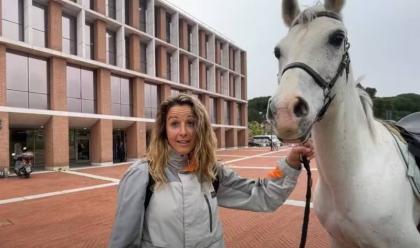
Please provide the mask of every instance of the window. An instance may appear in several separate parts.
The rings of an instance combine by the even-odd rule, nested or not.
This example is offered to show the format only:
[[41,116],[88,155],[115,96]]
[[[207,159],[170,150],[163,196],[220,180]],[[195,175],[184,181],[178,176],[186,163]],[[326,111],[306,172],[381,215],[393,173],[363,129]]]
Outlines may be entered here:
[[48,64],[47,60],[28,56],[10,52],[6,52],[6,73],[7,95],[7,106],[16,107],[40,109],[48,109]]
[[241,80],[239,78],[235,78],[235,97],[240,99],[242,97],[241,94]]
[[167,79],[170,80],[171,80],[171,76],[172,70],[171,71],[172,67],[171,69],[172,63],[172,57],[170,53],[167,53]]
[[129,37],[125,37],[125,67],[128,69],[130,69],[130,49],[129,44],[130,46],[130,41]]
[[240,104],[237,104],[237,125],[239,126],[243,126],[242,121],[242,109]]
[[188,51],[192,52],[192,43],[193,37],[192,26],[190,25],[186,25],[188,26],[187,31],[188,29]]
[[229,125],[230,123],[230,110],[228,102],[224,101],[223,103],[224,113],[225,114],[224,117],[225,117],[224,119],[224,123],[225,125]]
[[147,43],[143,42],[140,42],[140,72],[145,73],[147,73]]
[[76,18],[75,18],[71,16],[63,15],[62,18],[62,36],[63,52],[75,55],[77,54],[77,39],[76,22]]
[[18,41],[24,41],[23,22],[23,0],[2,0],[2,13],[1,11],[2,18],[2,36]]
[[188,69],[189,83],[188,81],[189,85],[194,86],[193,83],[194,79],[193,81],[193,61],[189,60],[188,63]]
[[140,30],[146,32],[146,28],[147,12],[146,13],[147,7],[147,0],[139,0],[140,4],[139,2],[140,21]]
[[67,82],[67,95],[68,111],[72,112],[89,113],[96,113],[96,96],[94,71],[76,66],[67,66],[66,74]]
[[172,25],[171,19],[171,15],[168,13],[166,13],[166,40],[169,44],[171,41],[171,23]]
[[130,14],[131,16],[130,9],[130,4],[131,0],[125,0],[125,6],[124,4],[125,10],[125,24],[130,25]]
[[217,123],[217,117],[216,119],[217,113],[216,114],[217,109],[217,105],[215,104],[217,104],[214,98],[210,97],[209,100],[209,109],[210,107],[209,111],[210,119],[211,123]]
[[144,109],[145,117],[148,118],[153,118],[153,120],[156,116],[157,111],[158,107],[158,95],[157,86],[155,85],[149,84],[145,84],[145,96]]
[[113,75],[111,77],[111,87],[112,109],[112,114],[122,116],[132,116],[131,85],[129,79],[124,78]]
[[209,40],[209,35],[206,34],[205,37],[205,49],[204,53],[205,52],[204,56],[207,60],[208,58],[208,54],[210,54],[209,51],[210,47]]
[[93,25],[88,23],[85,23],[84,29],[85,35],[84,47],[85,51],[85,58],[90,59],[94,59],[94,46],[93,29]]
[[171,89],[171,96],[177,96],[179,94],[179,90]]
[[46,17],[46,9],[45,7],[34,2],[33,1],[31,17],[32,25],[32,44],[36,46],[45,47],[46,47],[46,22],[47,24]]
[[222,91],[221,93],[225,95],[229,95],[229,80],[225,81],[225,73],[221,73],[220,80]]
[[108,30],[107,29],[106,38],[106,43],[107,61],[105,61],[109,64],[116,65],[116,36],[115,32]]
[[113,19],[116,19],[116,1],[114,0],[107,0],[107,4],[106,8],[107,12],[107,16]]
[[214,92],[215,92],[215,83],[211,78],[211,68],[208,68],[207,66],[206,71],[206,76],[207,86],[207,90]]

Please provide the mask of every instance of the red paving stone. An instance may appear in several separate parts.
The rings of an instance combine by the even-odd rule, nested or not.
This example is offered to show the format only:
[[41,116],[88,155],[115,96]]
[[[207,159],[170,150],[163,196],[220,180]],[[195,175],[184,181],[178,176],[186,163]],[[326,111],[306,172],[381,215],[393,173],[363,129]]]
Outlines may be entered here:
[[27,179],[16,177],[0,178],[0,200],[36,194],[39,194],[77,188],[91,186],[105,183],[109,183],[109,181],[105,181],[74,175],[68,174],[61,172],[52,172],[50,173],[36,173],[31,175],[31,178]]
[[[38,199],[0,205],[0,230],[1,236],[0,247],[106,247],[114,218],[117,186],[110,187]],[[298,247],[304,208],[285,205],[272,213],[258,213],[220,208],[220,213],[225,233],[226,248],[287,247]],[[16,182],[24,182],[32,195],[39,188],[49,191],[60,185],[66,188],[78,188],[81,182],[88,183],[84,186],[103,183],[103,181],[60,173],[35,174],[34,176],[42,176],[43,180],[37,181],[36,177],[26,180],[0,180],[0,188],[8,189],[11,181],[13,186]],[[315,248],[328,247],[328,239],[327,234],[312,211],[310,221],[307,245],[308,248]],[[119,166],[78,170],[80,172],[116,178],[120,178],[127,168],[126,166]],[[264,177],[269,170],[259,169],[235,169],[240,175],[252,178]],[[306,184],[306,176],[301,174],[297,187],[289,199],[302,200]],[[11,195],[21,194],[27,192],[14,186],[7,192],[15,192]],[[274,165],[277,158],[268,156],[265,161]],[[237,164],[241,166],[248,163],[246,159]],[[267,150],[261,149],[260,153],[265,153]],[[26,238],[21,238],[23,233]]]

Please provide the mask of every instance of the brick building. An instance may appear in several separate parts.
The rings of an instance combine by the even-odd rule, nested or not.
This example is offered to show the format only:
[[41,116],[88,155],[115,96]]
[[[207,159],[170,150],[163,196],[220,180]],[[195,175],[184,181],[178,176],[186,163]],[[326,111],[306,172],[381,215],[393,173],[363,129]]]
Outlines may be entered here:
[[35,165],[51,169],[57,169],[80,165],[101,165],[141,158],[145,154],[159,101],[179,92],[185,92],[198,98],[207,107],[220,148],[247,146],[247,87],[246,52],[212,29],[164,1],[154,0],[0,0],[1,11],[0,60],[0,167],[6,167],[12,164],[11,154],[24,146],[35,153]]

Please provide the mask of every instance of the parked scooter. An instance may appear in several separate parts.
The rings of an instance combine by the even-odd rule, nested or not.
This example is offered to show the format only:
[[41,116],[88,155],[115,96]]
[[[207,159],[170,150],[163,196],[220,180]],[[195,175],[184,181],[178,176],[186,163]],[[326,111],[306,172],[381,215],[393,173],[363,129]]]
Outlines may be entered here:
[[14,158],[15,162],[14,167],[15,175],[20,176],[25,178],[29,178],[31,173],[32,173],[32,169],[33,157],[34,157],[32,152],[26,151],[26,147],[23,148],[24,152],[18,155],[14,154],[16,153],[11,153]]

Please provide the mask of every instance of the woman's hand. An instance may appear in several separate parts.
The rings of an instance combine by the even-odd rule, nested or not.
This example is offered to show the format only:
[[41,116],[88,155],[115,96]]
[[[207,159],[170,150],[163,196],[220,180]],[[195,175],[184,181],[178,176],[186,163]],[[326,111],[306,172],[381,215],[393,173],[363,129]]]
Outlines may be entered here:
[[311,139],[309,140],[303,144],[300,144],[296,146],[293,146],[288,155],[287,154],[286,162],[292,167],[299,170],[301,165],[300,156],[305,156],[310,160],[314,157],[315,153],[314,154],[314,150]]

